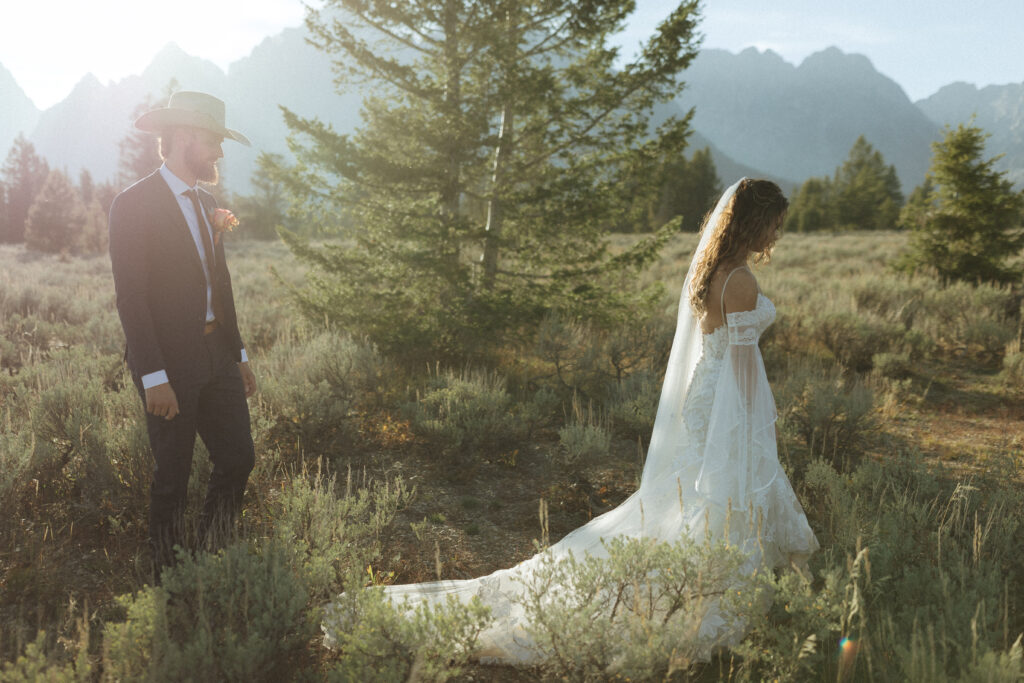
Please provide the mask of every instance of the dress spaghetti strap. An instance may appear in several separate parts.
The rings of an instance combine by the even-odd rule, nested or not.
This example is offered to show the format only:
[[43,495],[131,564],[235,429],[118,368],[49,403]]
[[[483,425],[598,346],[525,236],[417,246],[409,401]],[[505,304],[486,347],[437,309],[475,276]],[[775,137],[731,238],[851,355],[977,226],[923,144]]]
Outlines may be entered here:
[[749,267],[745,266],[741,266],[732,270],[728,275],[725,282],[723,285],[721,293],[721,303],[720,301],[721,315],[723,324],[727,323],[724,305],[724,297],[727,285],[733,274],[739,270],[744,269],[749,271]]

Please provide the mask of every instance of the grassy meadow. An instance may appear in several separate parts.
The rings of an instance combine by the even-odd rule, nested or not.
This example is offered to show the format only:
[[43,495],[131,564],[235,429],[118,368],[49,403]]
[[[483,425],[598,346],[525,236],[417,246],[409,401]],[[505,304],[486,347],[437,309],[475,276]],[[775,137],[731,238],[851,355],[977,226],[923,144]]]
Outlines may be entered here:
[[[927,274],[900,276],[887,266],[906,244],[902,232],[785,235],[771,264],[754,270],[780,315],[760,343],[779,410],[780,455],[822,546],[806,575],[792,572],[763,577],[763,609],[753,608],[744,643],[705,665],[640,639],[611,646],[584,636],[542,668],[481,667],[464,656],[483,617],[455,609],[405,620],[372,599],[363,606],[362,624],[338,650],[322,648],[321,606],[347,587],[478,576],[533,555],[535,540],[555,539],[625,498],[638,484],[674,323],[679,290],[696,236],[678,235],[641,280],[665,283],[661,305],[641,326],[609,332],[594,331],[585,320],[547,319],[538,333],[473,366],[408,368],[330,322],[302,320],[287,291],[305,277],[283,244],[233,241],[228,245],[242,331],[261,391],[250,403],[257,454],[238,539],[218,555],[186,558],[159,588],[150,587],[146,531],[150,464],[140,402],[122,364],[123,344],[107,257],[65,260],[10,246],[0,246],[0,560],[0,680],[362,680],[369,676],[389,680],[721,680],[1024,681],[1024,364],[1021,289],[940,282]],[[209,469],[199,443],[190,490],[190,513],[196,512]],[[615,236],[617,248],[634,238]]]

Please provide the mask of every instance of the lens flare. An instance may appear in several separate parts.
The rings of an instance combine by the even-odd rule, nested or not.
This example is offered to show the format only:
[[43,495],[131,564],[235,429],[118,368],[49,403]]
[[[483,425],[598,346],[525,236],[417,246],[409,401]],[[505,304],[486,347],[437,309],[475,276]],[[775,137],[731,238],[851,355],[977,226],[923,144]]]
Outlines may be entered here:
[[844,680],[852,673],[856,657],[859,647],[857,642],[848,637],[843,637],[839,642],[838,655],[840,680]]

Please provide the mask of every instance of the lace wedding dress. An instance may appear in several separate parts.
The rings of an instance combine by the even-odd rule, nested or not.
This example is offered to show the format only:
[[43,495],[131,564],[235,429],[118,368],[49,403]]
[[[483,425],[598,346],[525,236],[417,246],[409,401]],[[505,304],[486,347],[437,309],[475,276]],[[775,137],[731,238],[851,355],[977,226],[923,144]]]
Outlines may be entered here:
[[[619,536],[648,538],[675,543],[686,536],[700,543],[706,538],[728,540],[749,558],[743,569],[786,566],[812,553],[819,546],[777,457],[775,434],[776,411],[757,343],[761,334],[775,320],[775,306],[761,293],[753,310],[727,314],[725,324],[708,334],[702,333],[691,312],[687,295],[692,267],[681,297],[679,319],[640,488],[616,508],[590,521],[537,555],[517,565],[480,578],[389,586],[385,589],[392,601],[444,603],[451,594],[466,602],[476,595],[495,617],[491,626],[479,636],[479,660],[515,664],[531,664],[538,657],[529,637],[521,598],[529,578],[545,559],[573,556],[607,556],[604,541]],[[716,648],[736,644],[744,634],[713,605],[702,617],[698,636],[705,658]],[[328,605],[324,630],[329,633],[335,620],[343,620],[342,612]],[[739,183],[725,192],[715,212],[720,213]],[[694,263],[706,246],[707,234],[694,256]]]

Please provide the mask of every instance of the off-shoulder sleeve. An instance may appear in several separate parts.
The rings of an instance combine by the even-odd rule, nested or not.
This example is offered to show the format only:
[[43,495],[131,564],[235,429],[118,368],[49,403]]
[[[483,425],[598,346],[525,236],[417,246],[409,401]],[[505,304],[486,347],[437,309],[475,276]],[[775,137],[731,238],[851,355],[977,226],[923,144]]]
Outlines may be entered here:
[[779,472],[775,436],[776,407],[767,379],[761,354],[758,345],[760,310],[730,313],[726,316],[729,342],[714,394],[697,487],[700,492],[715,502],[745,514],[758,504],[758,494],[769,487]]

